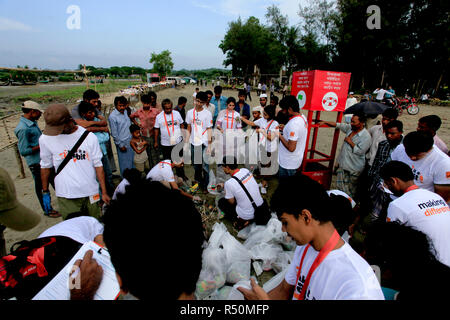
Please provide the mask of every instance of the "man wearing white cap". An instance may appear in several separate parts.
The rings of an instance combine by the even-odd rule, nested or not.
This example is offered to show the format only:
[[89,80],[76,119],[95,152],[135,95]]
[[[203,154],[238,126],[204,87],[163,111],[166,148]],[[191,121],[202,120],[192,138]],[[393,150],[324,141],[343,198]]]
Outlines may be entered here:
[[259,98],[260,104],[261,107],[264,108],[265,108],[265,107],[267,104],[267,94],[263,93],[262,93]]
[[[35,192],[45,215],[49,217],[56,218],[62,216],[50,206],[50,210],[45,209],[43,202],[40,160],[40,154],[39,139],[42,133],[37,123],[45,109],[39,104],[33,101],[29,100],[22,103],[22,108],[23,114],[20,119],[19,123],[15,129],[14,132],[18,140],[18,145],[19,153],[24,157],[31,172],[35,183]],[[54,169],[50,174],[49,181],[54,189]]]
[[[349,92],[348,99],[347,97],[345,109],[347,109],[358,102],[356,98],[352,95],[354,94],[353,92]],[[345,116],[344,114],[345,121],[346,123],[350,123],[352,115],[353,114],[346,114]]]

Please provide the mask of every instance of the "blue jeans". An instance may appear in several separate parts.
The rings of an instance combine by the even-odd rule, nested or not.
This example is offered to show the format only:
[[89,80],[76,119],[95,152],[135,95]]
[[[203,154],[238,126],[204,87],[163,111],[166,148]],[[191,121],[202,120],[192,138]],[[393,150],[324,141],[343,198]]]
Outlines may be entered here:
[[296,174],[297,170],[298,169],[286,169],[280,166],[279,165],[278,176],[278,177],[282,177],[293,176]]
[[[191,160],[192,164],[194,167],[194,179],[199,182],[199,185],[201,189],[206,190],[209,182],[209,164],[204,161],[203,157],[204,151],[205,153],[206,146],[202,144],[201,146],[195,146],[191,144]],[[200,157],[200,148],[201,150],[201,162],[197,164],[195,162],[195,152],[197,152],[197,158]],[[196,160],[200,161],[200,159]]]
[[120,149],[118,145],[116,145],[117,151],[118,160],[120,169],[120,174],[123,178],[123,171],[128,168],[134,168],[134,151],[129,144],[126,147],[126,151],[124,152],[120,151]]

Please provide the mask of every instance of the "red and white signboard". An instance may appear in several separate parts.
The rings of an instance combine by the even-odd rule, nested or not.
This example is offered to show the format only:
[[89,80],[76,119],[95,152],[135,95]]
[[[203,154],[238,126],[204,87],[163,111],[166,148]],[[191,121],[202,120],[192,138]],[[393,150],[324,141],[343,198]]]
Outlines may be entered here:
[[352,73],[316,70],[309,71],[294,72],[293,75],[291,95],[297,97],[301,109],[315,111],[344,111],[348,94],[349,83],[351,74]]

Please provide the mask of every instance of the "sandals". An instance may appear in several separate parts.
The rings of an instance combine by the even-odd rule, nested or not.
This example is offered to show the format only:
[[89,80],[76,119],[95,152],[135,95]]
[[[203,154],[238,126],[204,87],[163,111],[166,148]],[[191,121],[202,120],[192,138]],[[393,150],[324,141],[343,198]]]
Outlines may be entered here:
[[44,215],[51,218],[56,218],[61,217],[61,214],[58,212],[54,210],[53,210],[48,213],[44,212]]

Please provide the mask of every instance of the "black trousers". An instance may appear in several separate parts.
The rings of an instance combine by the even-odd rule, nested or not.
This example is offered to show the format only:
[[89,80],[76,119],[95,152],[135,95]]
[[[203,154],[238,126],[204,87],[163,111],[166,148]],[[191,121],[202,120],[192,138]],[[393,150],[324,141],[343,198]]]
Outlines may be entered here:
[[218,202],[218,206],[220,210],[224,212],[224,217],[232,221],[236,220],[238,216],[236,210],[236,202],[235,204],[231,204],[228,200],[223,197]]

